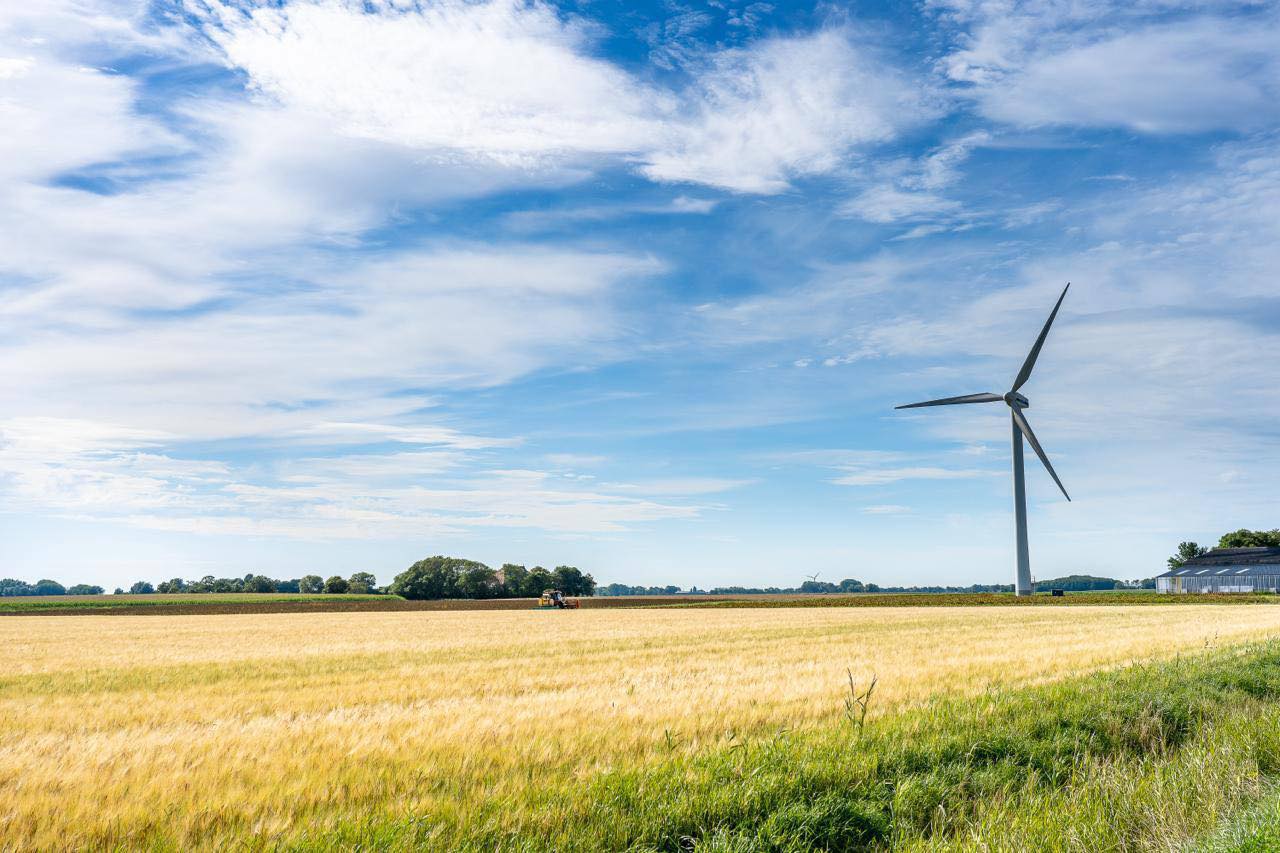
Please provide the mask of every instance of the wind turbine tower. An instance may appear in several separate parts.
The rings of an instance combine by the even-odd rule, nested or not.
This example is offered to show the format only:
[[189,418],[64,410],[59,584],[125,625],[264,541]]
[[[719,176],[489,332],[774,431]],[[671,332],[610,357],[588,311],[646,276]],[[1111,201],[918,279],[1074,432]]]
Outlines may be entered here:
[[1002,395],[987,392],[915,403],[894,407],[900,409],[973,403],[1006,402],[1011,412],[1013,482],[1016,534],[1016,558],[1015,591],[1018,596],[1030,596],[1033,591],[1029,561],[1023,446],[1023,437],[1027,440],[1066,499],[1071,500],[1022,412],[1029,407],[1029,399],[1019,392],[1029,379],[1043,345],[1069,287],[1069,282],[1060,296],[1008,392]]

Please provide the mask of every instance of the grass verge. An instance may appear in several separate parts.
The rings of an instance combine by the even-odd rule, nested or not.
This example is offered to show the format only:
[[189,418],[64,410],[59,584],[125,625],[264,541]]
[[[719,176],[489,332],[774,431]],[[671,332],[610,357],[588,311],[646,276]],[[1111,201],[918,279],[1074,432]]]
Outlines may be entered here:
[[[656,766],[607,770],[589,779],[560,779],[529,786],[518,799],[497,799],[466,813],[435,809],[431,815],[343,822],[296,846],[313,849],[351,846],[477,850],[795,851],[926,850],[1170,850],[1192,843],[1248,808],[1280,774],[1280,644],[1273,643],[1124,669],[1031,689],[988,693],[975,699],[939,698],[918,709],[861,724],[854,687],[845,723],[742,742],[712,752],[678,753]],[[1258,820],[1280,820],[1275,807]],[[1213,849],[1275,849],[1267,846]]]
[[1269,853],[1280,849],[1280,789],[1272,788],[1257,803],[1234,816],[1224,825],[1212,833],[1187,846],[1188,853]]

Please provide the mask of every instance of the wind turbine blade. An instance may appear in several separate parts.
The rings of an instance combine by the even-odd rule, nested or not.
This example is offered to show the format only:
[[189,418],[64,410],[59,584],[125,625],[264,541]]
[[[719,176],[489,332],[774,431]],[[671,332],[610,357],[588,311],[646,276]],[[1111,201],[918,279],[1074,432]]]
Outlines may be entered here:
[[897,406],[894,409],[903,409],[934,406],[975,403],[997,402],[1005,399],[1000,395],[989,393],[972,394]]
[[1068,282],[1055,306],[1022,366],[1015,380],[1011,390],[1016,393],[1029,379],[1039,354],[1052,324],[1070,286]]
[[1067,500],[1072,501],[1058,477],[1046,454],[1039,443],[1022,413],[1018,407],[1011,406],[1012,415],[1020,430],[1026,438]]

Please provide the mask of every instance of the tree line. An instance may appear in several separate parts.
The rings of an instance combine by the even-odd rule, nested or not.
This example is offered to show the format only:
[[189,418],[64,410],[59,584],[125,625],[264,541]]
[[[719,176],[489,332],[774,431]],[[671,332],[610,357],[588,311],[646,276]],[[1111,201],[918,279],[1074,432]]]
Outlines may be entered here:
[[0,582],[0,597],[15,596],[83,595],[95,595],[104,593],[104,587],[86,584],[77,584],[70,587],[65,587],[59,582],[48,579],[40,579],[33,584],[10,578],[2,578]]
[[326,579],[318,575],[309,574],[299,578],[280,580],[250,573],[241,578],[219,578],[209,575],[197,580],[185,580],[177,577],[154,585],[146,581],[135,582],[128,590],[117,588],[116,594],[161,594],[254,593],[356,594],[380,594],[386,591],[377,586],[376,576],[367,572],[355,572],[348,579],[336,574]]
[[[1253,530],[1242,528],[1221,536],[1215,548],[1276,547],[1280,547],[1280,529],[1264,530]],[[1170,569],[1180,568],[1189,560],[1206,554],[1210,549],[1192,541],[1184,541],[1178,544],[1175,554],[1168,558],[1167,563]]]
[[[371,594],[386,593],[385,589],[377,587],[375,575],[365,572],[357,572],[346,578],[335,576],[325,579],[317,575],[307,575],[301,578],[278,580],[261,575],[247,574],[242,578],[219,578],[209,575],[197,580],[172,579],[155,584],[144,580],[135,582],[128,589],[117,587],[113,593],[119,595],[131,594],[182,593],[192,594],[211,593],[340,593]],[[0,597],[35,595],[102,595],[106,590],[99,585],[81,584],[65,587],[56,581],[43,579],[32,584],[19,580],[5,578],[0,580]]]
[[[346,578],[336,575],[326,579],[313,574],[284,581],[251,572],[242,577],[221,578],[209,575],[193,581],[177,577],[154,584],[145,580],[136,581],[128,588],[115,588],[116,595],[244,593],[363,594],[394,594],[408,599],[505,598],[537,598],[545,589],[558,589],[570,596],[593,596],[596,591],[596,582],[592,576],[573,566],[562,565],[550,570],[543,567],[509,563],[496,570],[480,562],[457,557],[433,556],[414,563],[385,587],[378,586],[374,574],[359,571]],[[13,579],[2,579],[0,583],[0,596],[37,595],[87,595],[104,593],[103,587],[81,584],[67,588],[53,580],[42,579],[33,584]]]
[[[1014,590],[1013,584],[973,584],[965,586],[928,585],[924,586],[884,586],[847,577],[837,583],[808,580],[795,587],[762,587],[724,586],[703,590],[695,586],[686,590],[674,585],[660,586],[635,586],[613,583],[600,587],[597,594],[605,596],[716,595],[823,594],[844,593],[1008,593]],[[1035,582],[1040,589],[1062,589],[1068,591],[1107,590],[1133,588],[1155,588],[1154,579],[1128,582],[1116,579],[1086,575],[1073,575]]]
[[[833,583],[811,579],[793,587],[722,586],[704,590],[694,586],[686,590],[674,585],[646,586],[612,583],[599,587],[592,575],[566,564],[551,569],[508,562],[496,570],[475,560],[438,555],[415,562],[386,586],[378,586],[374,574],[359,571],[346,578],[336,575],[326,578],[312,574],[284,581],[251,572],[242,577],[221,578],[207,575],[197,580],[174,578],[154,584],[145,580],[115,590],[115,594],[189,593],[395,594],[408,599],[460,599],[537,598],[545,589],[558,589],[568,596],[620,596],[866,593],[996,593],[1013,591],[1012,584],[973,584],[965,586],[884,586],[849,578]],[[78,584],[68,588],[55,581],[43,579],[32,584],[12,579],[0,579],[0,596],[33,595],[78,595],[103,594],[101,586]],[[1086,575],[1071,576],[1036,582],[1040,589],[1099,590],[1130,588],[1154,588],[1154,580],[1128,582]],[[1222,537],[1222,542],[1259,541],[1280,545],[1280,530],[1255,532],[1243,530]],[[1180,553],[1188,547],[1200,553],[1206,551],[1193,543],[1181,543]]]
[[478,599],[539,597],[544,590],[557,589],[569,596],[594,596],[597,585],[594,578],[576,567],[563,565],[550,570],[540,566],[529,568],[521,564],[506,563],[498,571],[478,561],[438,555],[418,561],[396,577],[389,588],[390,592],[408,599],[448,599],[455,598]]

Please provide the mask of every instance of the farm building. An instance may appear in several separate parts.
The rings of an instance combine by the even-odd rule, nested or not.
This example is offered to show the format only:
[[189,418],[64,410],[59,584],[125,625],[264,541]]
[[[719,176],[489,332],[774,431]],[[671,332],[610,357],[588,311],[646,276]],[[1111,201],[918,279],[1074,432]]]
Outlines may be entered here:
[[1259,592],[1280,592],[1280,547],[1249,547],[1245,548],[1221,548],[1212,550],[1202,556],[1189,560],[1177,569],[1172,569],[1156,578],[1157,590],[1162,593]]

